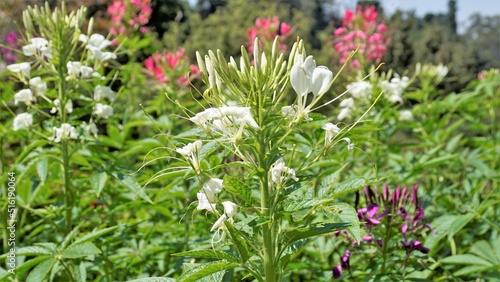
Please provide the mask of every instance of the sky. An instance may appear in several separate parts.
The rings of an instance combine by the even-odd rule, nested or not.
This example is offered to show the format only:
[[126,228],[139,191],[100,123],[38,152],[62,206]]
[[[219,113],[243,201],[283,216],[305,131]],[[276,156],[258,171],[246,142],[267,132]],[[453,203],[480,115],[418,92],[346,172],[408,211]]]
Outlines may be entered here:
[[[405,10],[415,10],[418,16],[422,16],[428,13],[446,13],[448,9],[448,0],[380,0],[385,11],[390,14],[398,9]],[[491,16],[500,15],[500,0],[457,0],[457,22],[459,31],[464,31],[468,24],[467,18],[474,13],[478,13],[485,16]],[[353,8],[357,1],[355,0],[336,0],[337,3],[345,8]]]

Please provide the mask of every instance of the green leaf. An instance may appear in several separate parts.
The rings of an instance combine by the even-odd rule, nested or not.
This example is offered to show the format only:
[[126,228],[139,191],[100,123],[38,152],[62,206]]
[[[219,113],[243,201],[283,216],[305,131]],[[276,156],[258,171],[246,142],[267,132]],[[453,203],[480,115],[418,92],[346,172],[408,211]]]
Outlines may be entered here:
[[38,246],[27,246],[29,247],[24,247],[16,250],[16,255],[19,256],[31,256],[46,255],[50,255],[54,253],[52,251],[42,247]]
[[251,192],[251,188],[237,178],[232,176],[226,175],[224,175],[223,180],[224,189],[228,192],[239,198],[245,202],[247,204],[251,204],[252,202]]
[[194,251],[189,251],[178,253],[172,254],[172,256],[181,256],[197,258],[211,258],[221,260],[226,260],[232,262],[239,262],[238,258],[235,257],[227,253],[222,251],[210,250],[192,250]]
[[338,198],[343,195],[348,193],[353,192],[367,185],[365,179],[361,177],[355,177],[357,178],[352,178],[342,182],[337,185],[336,184],[333,188],[333,192],[332,196],[335,198]]
[[323,234],[346,229],[352,225],[345,223],[317,223],[304,227],[295,229],[284,233],[283,235],[286,246],[292,244],[296,241],[306,238]]
[[63,257],[68,258],[77,258],[84,257],[101,253],[101,251],[93,244],[89,242],[81,244],[75,245],[74,244],[70,246],[62,252]]
[[[489,271],[494,271],[498,274],[498,266],[492,266],[474,265],[469,265],[471,266],[466,266],[455,272],[452,274],[456,276],[469,275],[473,273],[483,273]],[[493,280],[482,280],[485,281],[495,281]],[[496,278],[498,278],[497,275]]]
[[434,227],[434,231],[427,236],[425,246],[429,246],[430,250],[429,255],[432,256],[438,251],[439,243],[443,238],[447,236],[451,226],[452,222],[458,217],[455,215],[443,215],[432,222],[430,225]]
[[150,277],[148,278],[141,278],[133,280],[129,280],[128,282],[176,282],[176,280],[172,278],[162,277]]
[[78,265],[72,265],[73,271],[75,274],[75,278],[76,282],[86,282],[87,280],[87,275],[85,265],[83,262]]
[[[500,261],[495,254],[495,248],[486,241],[484,240],[480,240],[482,241],[475,242],[472,247],[471,246],[470,252],[479,256],[487,260],[493,264],[499,265],[500,267]],[[500,250],[497,249],[496,251],[500,251]]]
[[441,260],[441,262],[448,264],[455,264],[474,265],[491,266],[492,264],[486,260],[483,259],[477,256],[470,254],[463,254],[459,255],[456,255],[447,257]]
[[29,274],[26,280],[26,282],[37,282],[44,281],[45,278],[52,268],[56,261],[54,258],[49,258],[49,259],[37,265]]
[[466,226],[475,216],[475,215],[471,213],[468,213],[464,215],[459,215],[452,223],[450,227],[448,235],[448,239],[451,240],[455,234],[456,234]]
[[95,171],[91,174],[90,179],[90,183],[95,192],[97,196],[98,197],[99,197],[102,190],[103,189],[107,179],[107,173],[105,172],[101,172]]
[[228,230],[229,235],[231,238],[236,247],[241,258],[241,262],[246,262],[251,256],[247,242],[244,237],[242,233],[235,229],[233,225],[227,222],[226,221],[225,225]]
[[239,265],[238,263],[223,261],[218,261],[199,265],[190,269],[181,275],[177,281],[180,282],[184,282],[197,281],[197,280],[214,273],[228,269],[238,267]]
[[129,188],[137,195],[138,195],[145,200],[150,203],[153,204],[152,200],[148,197],[143,188],[131,177],[121,172],[112,172],[111,174],[116,178],[123,184]]
[[297,212],[302,210],[309,209],[316,207],[319,205],[323,204],[323,203],[331,201],[331,199],[307,199],[305,200],[291,200],[287,201],[284,205],[284,211],[289,212]]
[[320,183],[318,191],[318,196],[321,197],[331,192],[331,190],[334,186],[333,184],[339,179],[340,175],[340,174],[345,168],[348,164],[349,163],[346,163],[339,169],[333,173],[323,178],[321,182]]
[[345,230],[358,242],[361,242],[360,222],[356,210],[352,206],[346,203],[336,203],[331,207],[327,207],[333,211],[330,213],[326,213],[326,216],[331,219],[335,222],[342,222],[351,224],[352,225]]
[[47,176],[47,172],[48,162],[47,158],[40,158],[37,163],[36,167],[38,176],[39,176],[42,183],[45,182]]
[[118,228],[118,226],[115,226],[111,227],[98,230],[94,230],[94,231],[81,237],[76,239],[72,245],[76,245],[93,240],[95,238],[100,237],[105,234],[113,231]]

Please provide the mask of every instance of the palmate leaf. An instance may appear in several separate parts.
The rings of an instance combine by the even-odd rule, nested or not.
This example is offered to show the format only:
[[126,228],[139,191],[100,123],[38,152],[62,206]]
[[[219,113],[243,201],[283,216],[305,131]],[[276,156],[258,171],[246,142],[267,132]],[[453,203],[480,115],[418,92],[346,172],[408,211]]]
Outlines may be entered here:
[[224,183],[224,190],[230,193],[244,201],[246,204],[251,205],[252,201],[251,192],[251,188],[237,178],[226,174],[223,179]]
[[238,258],[233,256],[226,252],[214,250],[192,250],[194,251],[189,251],[178,253],[172,254],[172,256],[181,256],[197,258],[209,258],[221,260],[226,260],[232,262],[239,262]]
[[352,225],[345,230],[358,242],[361,242],[360,225],[359,219],[356,210],[350,205],[346,203],[335,203],[333,206],[325,208],[332,211],[329,213],[325,213],[325,217],[326,216],[335,222],[346,222]]
[[334,187],[334,183],[339,179],[340,175],[340,174],[345,168],[348,164],[349,163],[346,163],[339,169],[333,173],[323,178],[320,183],[318,191],[318,196],[321,197],[330,193],[331,189],[335,188]]
[[301,239],[315,236],[323,234],[346,229],[352,225],[348,223],[317,223],[304,227],[295,229],[284,233],[283,237],[286,247]]
[[334,186],[332,190],[332,197],[337,198],[341,197],[341,196],[351,192],[353,192],[367,185],[367,183],[365,179],[361,177],[356,177],[347,180],[335,185]]
[[197,281],[202,278],[215,273],[225,270],[237,267],[240,265],[237,263],[225,261],[217,261],[215,262],[201,264],[190,269],[185,272],[179,277],[178,282],[186,282]]

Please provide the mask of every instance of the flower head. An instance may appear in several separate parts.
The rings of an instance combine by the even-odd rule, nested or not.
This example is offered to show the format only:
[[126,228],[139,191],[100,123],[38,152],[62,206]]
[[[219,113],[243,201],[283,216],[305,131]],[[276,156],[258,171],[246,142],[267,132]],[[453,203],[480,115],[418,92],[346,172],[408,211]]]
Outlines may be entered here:
[[102,104],[100,103],[96,103],[93,113],[98,117],[105,119],[106,119],[113,115],[113,109],[111,106]]
[[13,121],[13,127],[14,131],[16,131],[20,129],[26,129],[30,127],[33,123],[33,118],[32,114],[27,113],[23,113],[16,116]]
[[323,129],[325,130],[325,145],[330,144],[335,136],[341,131],[339,127],[329,122],[325,124],[324,124],[322,128]]
[[199,166],[200,168],[199,159],[199,154],[201,150],[202,146],[202,142],[199,140],[196,141],[188,144],[181,148],[176,148],[176,152],[182,155],[193,167],[198,174],[199,172]]
[[9,70],[12,72],[21,74],[26,78],[30,78],[30,73],[31,67],[30,63],[24,62],[23,63],[15,64],[8,65],[7,68]]
[[296,181],[300,181],[299,180],[296,176],[294,170],[286,166],[285,165],[283,158],[279,158],[272,166],[271,171],[271,180],[275,183],[277,188],[282,188],[283,183],[289,178],[290,178]]
[[24,55],[29,56],[44,56],[48,58],[51,58],[51,50],[49,46],[48,47],[49,43],[46,39],[37,37],[35,38],[28,39],[31,44],[23,46],[22,48]]
[[74,127],[67,123],[63,123],[60,128],[54,127],[53,128],[53,136],[48,138],[51,141],[58,143],[63,139],[77,139],[77,135],[75,127]]
[[31,89],[25,89],[21,90],[14,95],[15,103],[16,106],[19,102],[22,102],[26,104],[26,105],[30,105],[33,100],[34,102],[34,97],[32,92]]

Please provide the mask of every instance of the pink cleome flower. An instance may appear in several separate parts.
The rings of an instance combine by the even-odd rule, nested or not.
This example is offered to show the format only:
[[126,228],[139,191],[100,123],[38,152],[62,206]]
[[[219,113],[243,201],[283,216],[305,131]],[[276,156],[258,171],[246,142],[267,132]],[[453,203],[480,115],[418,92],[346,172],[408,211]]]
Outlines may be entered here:
[[[342,22],[342,26],[334,30],[334,35],[336,38],[334,41],[334,47],[340,56],[340,63],[344,64],[351,52],[359,47],[358,53],[361,55],[365,63],[379,63],[387,50],[388,39],[384,35],[388,30],[387,26],[377,22],[377,12],[375,6],[369,6],[364,9],[359,5],[355,12],[351,10],[346,11]],[[361,68],[362,65],[359,60],[352,60],[350,65],[356,68]]]
[[126,34],[130,30],[139,30],[142,34],[150,30],[144,26],[148,23],[152,13],[151,0],[116,0],[108,7],[107,11],[111,18],[112,25],[109,32],[114,35],[121,35]]
[[[247,36],[249,40],[249,52],[253,52],[253,46],[255,38],[258,37],[259,39],[259,44],[262,49],[264,45],[264,41],[270,45],[274,40],[277,36],[280,40],[280,41],[290,35],[292,28],[289,24],[279,21],[278,17],[274,16],[273,17],[263,18],[257,18],[254,27],[247,30]],[[279,48],[282,52],[287,51],[287,45],[280,43]]]
[[174,80],[178,86],[190,86],[190,80],[194,79],[200,76],[200,70],[193,64],[188,64],[185,50],[183,48],[179,48],[174,52],[170,52],[166,50],[156,52],[151,56],[147,58],[144,62],[145,67],[159,82],[171,84]]

